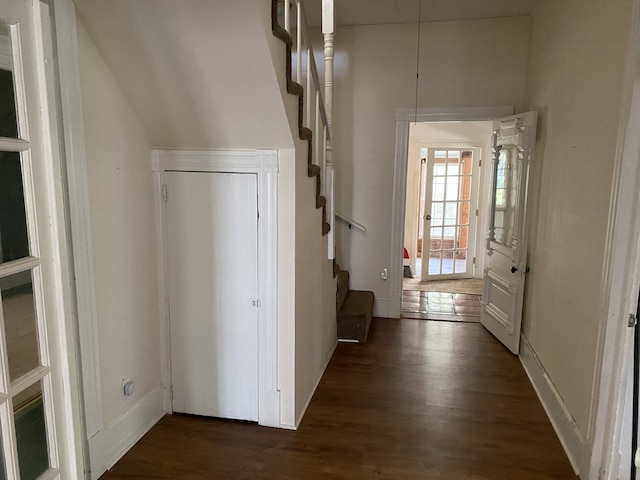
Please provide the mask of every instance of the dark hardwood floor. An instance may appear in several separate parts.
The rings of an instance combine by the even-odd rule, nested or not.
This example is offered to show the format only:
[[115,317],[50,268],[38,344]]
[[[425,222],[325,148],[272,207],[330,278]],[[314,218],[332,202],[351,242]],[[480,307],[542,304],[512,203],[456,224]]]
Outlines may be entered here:
[[237,422],[184,416],[165,416],[102,480],[161,479],[199,480],[210,479],[277,479],[290,480],[361,479],[518,480],[575,479],[573,471],[518,358],[512,355],[477,323],[442,322],[405,319],[374,319],[367,344],[339,344],[298,431],[286,431]]

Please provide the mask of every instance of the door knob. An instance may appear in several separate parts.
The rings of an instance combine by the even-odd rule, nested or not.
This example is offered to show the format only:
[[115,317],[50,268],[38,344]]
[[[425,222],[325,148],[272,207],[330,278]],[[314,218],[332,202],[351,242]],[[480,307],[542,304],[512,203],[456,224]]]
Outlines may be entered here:
[[518,269],[517,267],[511,267],[511,273],[515,273],[519,270]]
[[425,215],[424,219],[428,221],[432,220],[431,219],[431,215],[427,214],[428,215]]

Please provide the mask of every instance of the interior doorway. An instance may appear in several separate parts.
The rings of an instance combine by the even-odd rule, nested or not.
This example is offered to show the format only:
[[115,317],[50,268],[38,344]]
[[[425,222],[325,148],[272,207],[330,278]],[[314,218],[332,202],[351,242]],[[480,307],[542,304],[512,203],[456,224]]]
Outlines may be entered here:
[[492,121],[460,121],[456,122],[421,122],[409,124],[409,135],[405,205],[404,246],[408,256],[403,278],[401,316],[411,318],[478,322],[480,318],[482,286],[482,266],[479,262],[482,250],[482,237],[487,207],[484,197],[484,173],[481,162],[488,155],[492,130]]
[[[432,122],[410,123],[409,128],[405,204],[404,247],[409,258],[403,288],[411,289],[411,283],[447,279],[482,278],[481,256],[476,254],[481,248],[482,236],[477,233],[483,231],[487,207],[484,198],[484,172],[481,167],[482,159],[486,158],[492,131],[492,121],[462,121],[458,122]],[[407,276],[414,277],[408,282]]]

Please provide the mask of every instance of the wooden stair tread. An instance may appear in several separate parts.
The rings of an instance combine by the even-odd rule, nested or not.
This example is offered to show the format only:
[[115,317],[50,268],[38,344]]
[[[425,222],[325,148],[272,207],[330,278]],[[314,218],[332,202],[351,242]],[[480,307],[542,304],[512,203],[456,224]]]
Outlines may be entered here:
[[340,311],[341,314],[350,315],[372,315],[375,296],[372,291],[349,290],[345,300]]
[[338,338],[342,340],[353,340],[365,344],[373,316],[373,310],[375,298],[373,291],[349,290],[349,272],[345,270],[341,270],[337,272],[337,290],[336,297],[337,319],[337,328]]

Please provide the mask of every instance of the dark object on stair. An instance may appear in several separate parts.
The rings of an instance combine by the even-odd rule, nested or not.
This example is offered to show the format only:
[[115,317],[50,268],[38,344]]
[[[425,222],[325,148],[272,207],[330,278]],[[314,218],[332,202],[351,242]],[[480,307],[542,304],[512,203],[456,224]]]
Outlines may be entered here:
[[406,248],[404,248],[404,255],[403,264],[404,268],[403,273],[403,277],[408,278],[413,278],[413,275],[411,270],[410,261],[410,257],[408,252]]
[[337,329],[338,339],[345,340],[356,341],[360,343],[366,343],[367,338],[373,315],[374,295],[372,291],[358,291],[349,289],[349,271],[340,270],[337,276]]

